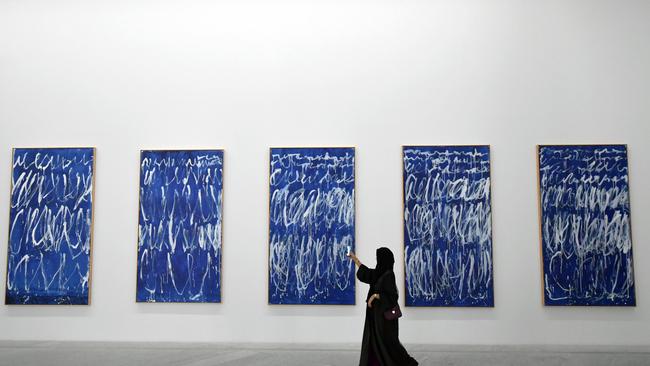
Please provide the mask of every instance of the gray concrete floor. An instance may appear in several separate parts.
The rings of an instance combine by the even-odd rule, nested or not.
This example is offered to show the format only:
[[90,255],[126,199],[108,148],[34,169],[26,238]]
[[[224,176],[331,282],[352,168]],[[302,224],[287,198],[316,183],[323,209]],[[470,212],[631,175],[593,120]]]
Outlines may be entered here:
[[[272,344],[208,344],[152,343],[92,342],[54,342],[36,341],[30,342],[0,341],[0,366],[39,366],[44,365],[81,366],[119,366],[123,365],[152,366],[207,366],[211,365],[264,366],[333,366],[358,365],[358,349],[356,345],[308,345]],[[650,365],[650,347],[615,347],[525,346],[441,346],[407,345],[407,349],[422,365],[449,366],[453,365],[472,366],[553,366],[560,365],[579,366]]]

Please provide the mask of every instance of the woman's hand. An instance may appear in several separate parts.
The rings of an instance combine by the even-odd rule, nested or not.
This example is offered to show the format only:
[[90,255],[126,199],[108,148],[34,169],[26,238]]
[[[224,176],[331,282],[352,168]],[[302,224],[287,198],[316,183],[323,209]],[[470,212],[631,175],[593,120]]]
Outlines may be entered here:
[[376,299],[380,299],[380,295],[378,294],[374,294],[368,299],[367,304],[369,308],[372,308],[372,302]]
[[361,266],[361,263],[357,256],[356,256],[354,252],[351,252],[346,255],[350,258],[350,259],[354,261],[357,266]]

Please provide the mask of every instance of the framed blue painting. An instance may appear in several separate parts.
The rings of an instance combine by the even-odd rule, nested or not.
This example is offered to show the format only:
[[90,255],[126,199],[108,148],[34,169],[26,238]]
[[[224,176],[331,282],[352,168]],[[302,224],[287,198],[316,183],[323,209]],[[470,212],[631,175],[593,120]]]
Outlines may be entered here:
[[406,306],[457,307],[494,307],[493,281],[490,152],[489,146],[403,146],[403,234],[404,238]]
[[140,161],[140,182],[136,302],[221,303],[222,208],[223,194],[223,150],[142,150]]
[[636,306],[630,211],[627,145],[542,145],[537,148],[539,176],[540,224],[544,304],[548,306]]
[[5,303],[10,305],[27,304],[58,305],[88,305],[90,301],[91,261],[95,149],[89,148],[17,148],[13,150],[10,195],[9,234]]
[[339,305],[353,305],[355,301],[355,265],[346,255],[347,251],[355,249],[355,149],[346,147],[311,147],[307,148],[270,148],[269,241],[269,261],[268,296],[270,304]]

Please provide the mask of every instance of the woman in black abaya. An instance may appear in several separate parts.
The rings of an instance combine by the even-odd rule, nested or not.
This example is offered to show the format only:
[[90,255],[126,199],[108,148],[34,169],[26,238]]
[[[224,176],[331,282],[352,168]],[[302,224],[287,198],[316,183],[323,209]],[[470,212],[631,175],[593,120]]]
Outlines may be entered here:
[[409,355],[399,340],[398,319],[387,320],[384,315],[386,311],[394,308],[398,302],[398,292],[393,271],[394,259],[393,253],[387,248],[383,247],[376,250],[377,264],[375,268],[371,269],[361,263],[354,253],[349,254],[350,259],[358,266],[357,277],[360,281],[371,285],[366,300],[367,306],[359,366],[415,366],[419,363]]

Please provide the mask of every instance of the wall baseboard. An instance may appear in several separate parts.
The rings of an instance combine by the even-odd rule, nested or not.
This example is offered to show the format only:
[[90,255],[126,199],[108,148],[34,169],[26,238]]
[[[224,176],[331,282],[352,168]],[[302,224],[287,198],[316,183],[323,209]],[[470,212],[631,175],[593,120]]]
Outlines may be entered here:
[[[48,348],[52,347],[78,349],[87,348],[91,349],[100,347],[104,349],[116,348],[137,349],[200,349],[233,350],[324,351],[357,351],[361,344],[349,343],[236,343],[216,342],[212,343],[206,342],[164,342],[82,341],[34,340],[0,340],[0,348]],[[420,344],[405,344],[406,348],[412,352],[476,353],[622,353],[650,353],[650,345],[498,345],[468,345]]]

